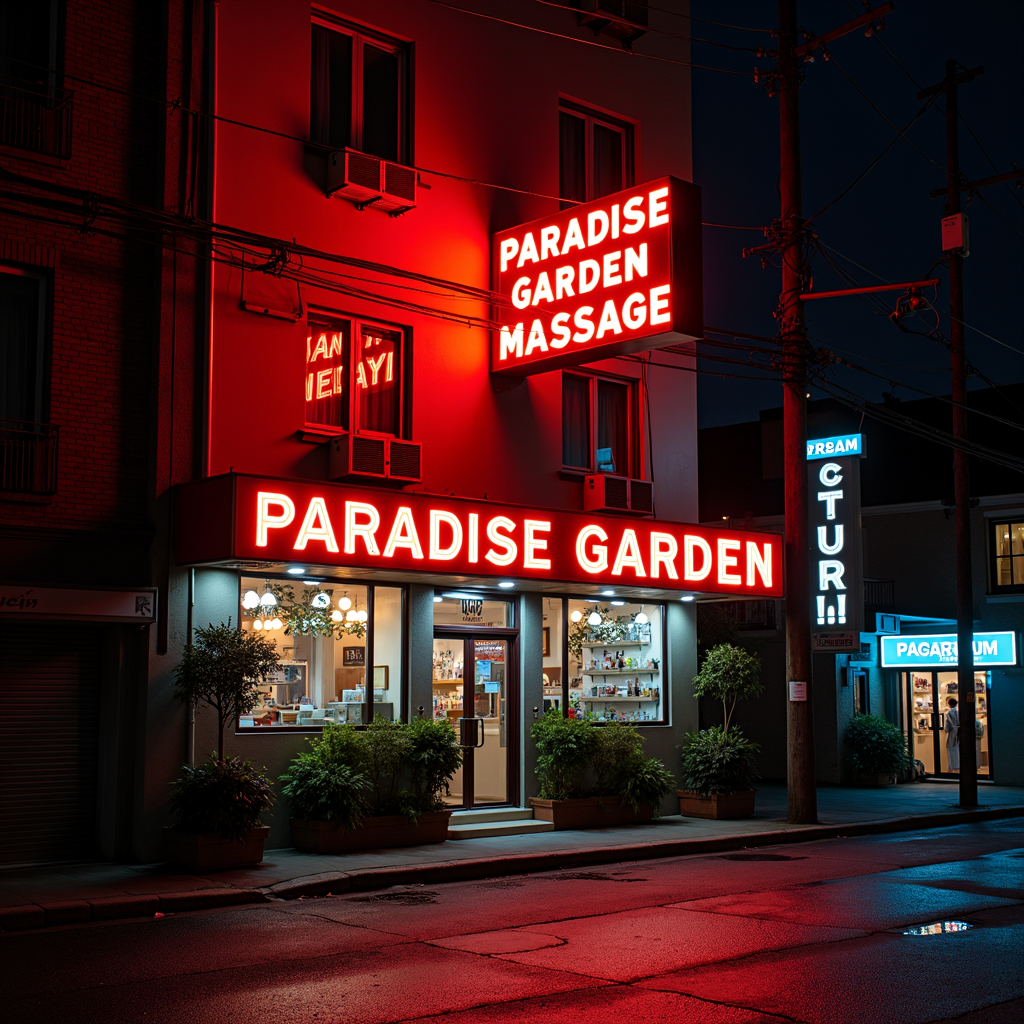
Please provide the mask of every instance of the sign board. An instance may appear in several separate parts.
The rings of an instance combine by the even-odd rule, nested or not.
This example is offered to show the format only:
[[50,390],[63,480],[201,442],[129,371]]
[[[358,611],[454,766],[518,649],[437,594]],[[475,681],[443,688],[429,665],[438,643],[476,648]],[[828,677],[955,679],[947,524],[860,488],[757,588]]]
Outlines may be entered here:
[[700,187],[676,178],[664,177],[496,234],[493,239],[494,289],[500,297],[493,316],[500,328],[492,332],[491,371],[522,376],[695,339],[703,335]]
[[806,681],[795,681],[791,680],[789,683],[789,701],[794,702],[805,702],[807,699],[807,685]]
[[117,622],[151,623],[155,621],[157,592],[152,588],[141,588],[133,590],[101,590],[0,586],[0,617],[66,619]]
[[180,487],[178,512],[178,561],[183,564],[255,562],[293,563],[388,571],[632,586],[681,591],[765,597],[783,597],[783,542],[780,535],[654,520],[634,520],[562,510],[536,509],[419,493],[389,492],[321,482],[269,479],[229,474]]
[[813,647],[814,652],[827,652],[844,653],[860,651],[860,632],[837,632],[833,633],[812,633]]
[[[815,641],[815,650],[852,650],[858,648],[863,608],[860,502],[859,455],[863,450],[861,435],[855,434],[807,441],[809,525],[811,556],[811,625],[819,634]],[[834,631],[842,635],[850,634],[853,640],[828,647],[823,641],[826,633]]]
[[[880,636],[882,666],[888,668],[925,668],[958,667],[958,639],[956,634],[912,635]],[[975,669],[1017,664],[1016,634],[1010,631],[973,634],[973,652]]]

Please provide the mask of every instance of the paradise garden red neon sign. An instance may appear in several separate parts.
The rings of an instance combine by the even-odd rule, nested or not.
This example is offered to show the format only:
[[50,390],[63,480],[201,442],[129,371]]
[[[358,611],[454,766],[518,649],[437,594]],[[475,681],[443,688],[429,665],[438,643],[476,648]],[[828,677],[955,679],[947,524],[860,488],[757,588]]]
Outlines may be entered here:
[[321,565],[490,577],[513,577],[574,583],[603,583],[674,590],[771,597],[782,597],[782,538],[775,534],[716,529],[665,521],[641,521],[547,509],[533,509],[437,496],[388,492],[338,485],[266,479],[229,474],[182,487],[179,504],[179,562],[188,563],[232,561],[305,562]]
[[703,333],[700,188],[673,177],[665,177],[494,235],[495,289],[506,301],[496,307],[495,318],[501,327],[492,334],[491,371],[521,376],[697,338]]

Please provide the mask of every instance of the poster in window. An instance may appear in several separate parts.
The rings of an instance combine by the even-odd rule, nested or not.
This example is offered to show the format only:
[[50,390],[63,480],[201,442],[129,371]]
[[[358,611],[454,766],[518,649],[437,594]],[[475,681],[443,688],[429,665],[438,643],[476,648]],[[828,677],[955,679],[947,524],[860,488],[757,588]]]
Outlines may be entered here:
[[365,656],[366,652],[365,647],[359,646],[347,646],[342,648],[342,665],[345,667],[362,667],[366,665]]

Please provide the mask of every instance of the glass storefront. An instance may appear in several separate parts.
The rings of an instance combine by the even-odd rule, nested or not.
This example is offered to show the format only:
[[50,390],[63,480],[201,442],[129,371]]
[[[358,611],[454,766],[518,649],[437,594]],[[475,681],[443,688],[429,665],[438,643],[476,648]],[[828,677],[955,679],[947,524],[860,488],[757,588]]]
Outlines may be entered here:
[[[944,671],[915,670],[901,673],[904,696],[903,709],[903,727],[912,757],[921,762],[927,774],[956,775],[959,768],[958,751],[947,746],[946,716],[951,707],[959,704],[957,671]],[[990,701],[991,673],[975,672],[974,679],[976,710],[976,724],[975,737],[978,777],[990,777],[992,769],[990,734]]]
[[260,690],[260,703],[250,715],[239,718],[239,729],[267,727],[321,728],[325,722],[361,724],[369,718],[367,708],[372,705],[372,714],[394,719],[401,714],[404,593],[402,587],[349,585],[329,580],[240,578],[241,626],[272,640],[281,657],[275,678]]

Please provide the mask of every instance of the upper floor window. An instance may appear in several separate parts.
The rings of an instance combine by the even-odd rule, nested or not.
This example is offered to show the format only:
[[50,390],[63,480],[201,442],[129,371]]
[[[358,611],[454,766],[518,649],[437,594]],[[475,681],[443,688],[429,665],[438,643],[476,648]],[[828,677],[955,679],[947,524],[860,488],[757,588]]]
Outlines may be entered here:
[[634,166],[634,126],[628,122],[562,101],[559,110],[559,194],[562,199],[584,202],[618,192],[633,184]]
[[60,50],[62,11],[62,0],[33,0],[33,2],[0,2],[0,77],[33,87],[40,92],[46,93],[56,88],[61,56]]
[[408,46],[400,42],[345,26],[313,23],[311,42],[311,81],[310,136],[312,142],[340,149],[348,147],[389,161],[406,162],[410,161],[409,74]]
[[640,477],[637,382],[606,376],[563,373],[563,466],[568,469]]
[[47,389],[46,385],[48,289],[48,280],[44,275],[10,267],[0,267],[0,419],[20,421],[27,424],[40,424],[46,420]]
[[401,330],[360,320],[311,318],[307,338],[305,392],[306,425],[403,437],[405,356],[404,334]]
[[1012,589],[1024,589],[1024,516],[1014,520],[991,523],[993,563],[992,580],[993,590]]

